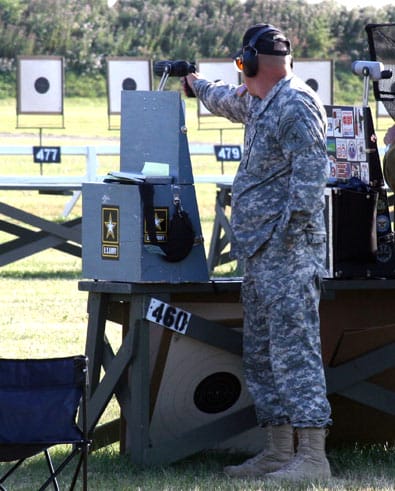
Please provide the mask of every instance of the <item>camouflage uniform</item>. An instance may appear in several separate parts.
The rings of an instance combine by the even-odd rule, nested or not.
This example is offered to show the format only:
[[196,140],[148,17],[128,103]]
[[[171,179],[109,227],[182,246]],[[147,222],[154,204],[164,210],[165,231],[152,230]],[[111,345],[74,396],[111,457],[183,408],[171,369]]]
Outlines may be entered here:
[[246,381],[255,403],[259,423],[263,425],[290,423],[295,427],[324,427],[330,422],[330,408],[326,396],[326,389],[321,353],[318,306],[320,292],[319,283],[324,270],[326,233],[323,214],[324,202],[324,188],[330,172],[326,150],[326,117],[322,105],[312,90],[294,75],[282,78],[262,100],[247,93],[242,95],[239,87],[199,79],[193,82],[197,95],[212,113],[245,124],[244,154],[234,181],[232,192],[232,255],[244,263],[245,272],[242,290],[244,309],[244,360]]

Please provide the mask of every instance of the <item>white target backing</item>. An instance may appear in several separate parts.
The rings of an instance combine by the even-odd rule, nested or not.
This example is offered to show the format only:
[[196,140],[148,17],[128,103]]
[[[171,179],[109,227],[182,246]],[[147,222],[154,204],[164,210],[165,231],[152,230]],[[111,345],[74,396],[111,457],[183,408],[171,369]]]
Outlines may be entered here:
[[[192,430],[251,405],[252,401],[245,385],[242,373],[242,362],[240,357],[184,336],[175,335],[172,339],[151,422],[150,433],[152,444],[182,437],[183,433]],[[217,442],[215,447],[241,450],[254,452],[259,450],[262,445],[262,429],[257,427],[230,438],[225,442]]]
[[64,77],[63,76],[63,58],[56,56],[19,56],[17,62],[17,114],[63,114]]
[[295,60],[293,69],[294,73],[312,88],[316,91],[321,100],[324,105],[333,105],[333,64],[332,60]]
[[[213,81],[221,80],[229,84],[240,85],[240,74],[236,69],[233,62],[228,59],[203,59],[198,62],[197,70],[208,80]],[[199,116],[210,116],[212,115],[200,101],[198,107],[198,112]]]
[[107,83],[108,105],[108,114],[120,114],[121,110],[121,90],[151,90],[152,83],[151,70],[151,64],[150,60],[125,57],[110,57],[106,59],[107,63]]
[[376,112],[377,116],[382,117],[391,117],[387,110],[382,101],[376,101]]

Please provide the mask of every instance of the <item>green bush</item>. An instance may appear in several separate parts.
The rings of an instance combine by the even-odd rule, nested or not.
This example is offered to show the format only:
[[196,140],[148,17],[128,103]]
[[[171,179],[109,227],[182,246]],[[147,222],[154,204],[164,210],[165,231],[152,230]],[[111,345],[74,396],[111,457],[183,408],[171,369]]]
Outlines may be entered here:
[[0,99],[15,98],[16,96],[16,76],[14,72],[0,72]]
[[351,67],[351,61],[337,61],[335,66],[334,89],[335,96],[333,101],[337,104],[351,105],[362,104],[363,94],[363,81],[362,77],[352,74]]
[[79,75],[73,72],[66,72],[65,93],[66,97],[74,97],[91,98],[106,97],[106,80],[104,76],[100,74],[92,75]]

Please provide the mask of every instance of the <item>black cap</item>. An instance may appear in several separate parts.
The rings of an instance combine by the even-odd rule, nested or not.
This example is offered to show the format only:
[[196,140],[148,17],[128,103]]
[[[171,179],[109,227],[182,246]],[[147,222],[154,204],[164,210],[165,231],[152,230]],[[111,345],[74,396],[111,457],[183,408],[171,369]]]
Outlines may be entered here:
[[245,48],[250,47],[256,49],[257,53],[281,56],[285,56],[291,53],[291,44],[288,38],[277,28],[272,25],[260,23],[252,26],[246,31],[243,37],[243,47],[235,56],[240,55]]

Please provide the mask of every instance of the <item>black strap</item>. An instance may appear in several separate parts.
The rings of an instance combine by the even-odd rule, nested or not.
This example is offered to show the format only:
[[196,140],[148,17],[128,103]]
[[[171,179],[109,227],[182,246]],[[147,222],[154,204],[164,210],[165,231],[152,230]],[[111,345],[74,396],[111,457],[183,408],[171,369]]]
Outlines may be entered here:
[[144,182],[139,184],[140,195],[143,205],[143,213],[147,229],[147,231],[151,244],[158,245],[158,242],[156,234],[155,215],[153,200],[154,194],[154,186],[150,183]]

